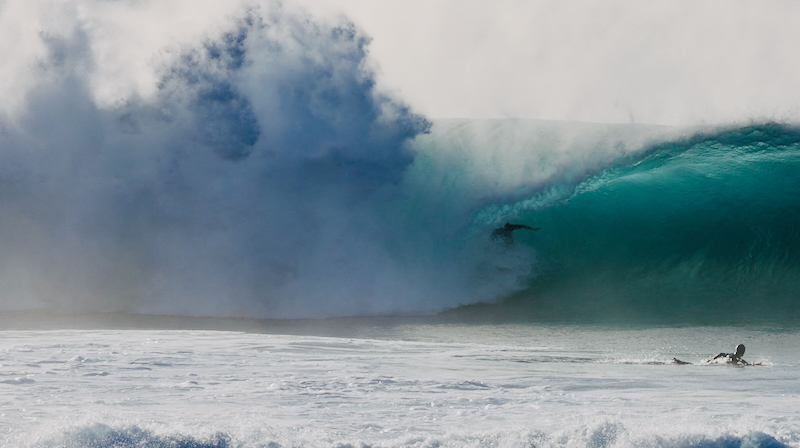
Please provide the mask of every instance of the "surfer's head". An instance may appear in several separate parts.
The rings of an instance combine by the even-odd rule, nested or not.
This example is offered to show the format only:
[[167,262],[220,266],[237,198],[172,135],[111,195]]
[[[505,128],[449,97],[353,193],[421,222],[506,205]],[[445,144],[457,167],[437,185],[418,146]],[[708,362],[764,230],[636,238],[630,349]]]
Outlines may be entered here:
[[739,344],[738,346],[737,344],[735,351],[735,355],[739,357],[743,356],[745,352],[745,347],[743,344]]

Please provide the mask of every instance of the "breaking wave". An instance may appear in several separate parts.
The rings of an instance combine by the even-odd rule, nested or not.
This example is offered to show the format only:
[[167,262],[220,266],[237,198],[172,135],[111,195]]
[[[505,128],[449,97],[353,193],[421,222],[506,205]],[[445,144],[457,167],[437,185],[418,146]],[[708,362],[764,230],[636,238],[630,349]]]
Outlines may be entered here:
[[[135,91],[106,106],[94,85],[105,69],[97,49],[113,24],[69,17],[72,5],[64,5],[64,19],[39,34],[41,55],[32,50],[28,60],[30,83],[22,106],[3,120],[0,135],[0,209],[2,309],[36,308],[241,316],[352,314],[370,309],[371,283],[379,281],[376,271],[388,269],[382,247],[387,224],[375,206],[396,194],[396,186],[414,157],[405,142],[430,127],[429,122],[377,89],[367,55],[368,39],[348,22],[331,24],[266,1],[258,6],[242,7],[223,24],[191,42],[159,48],[152,92]],[[137,5],[116,4],[123,14]]]
[[[800,283],[798,239],[800,200],[800,131],[790,125],[766,124],[697,129],[516,120],[428,120],[378,88],[367,37],[347,20],[331,22],[281,4],[266,1],[232,6],[204,29],[141,52],[126,65],[113,57],[114,48],[130,48],[130,41],[113,40],[116,14],[92,15],[82,2],[65,3],[56,18],[35,1],[28,7],[38,26],[5,29],[27,44],[3,68],[13,75],[0,89],[4,101],[0,130],[0,310],[124,311],[133,313],[274,318],[433,313],[477,303],[501,304],[491,309],[534,318],[700,316],[798,318],[796,291]],[[492,243],[490,232],[509,220],[543,228],[537,232],[516,231],[513,246]],[[132,16],[147,5],[116,3],[102,6]]]
[[548,229],[528,239],[543,263],[543,270],[510,302],[526,309],[531,315],[631,320],[645,318],[695,320],[710,322],[745,322],[757,320],[798,320],[800,311],[796,293],[800,280],[800,130],[789,126],[768,124],[705,132],[648,147],[644,156],[612,167],[578,185],[571,197],[557,204],[525,205],[517,218]]

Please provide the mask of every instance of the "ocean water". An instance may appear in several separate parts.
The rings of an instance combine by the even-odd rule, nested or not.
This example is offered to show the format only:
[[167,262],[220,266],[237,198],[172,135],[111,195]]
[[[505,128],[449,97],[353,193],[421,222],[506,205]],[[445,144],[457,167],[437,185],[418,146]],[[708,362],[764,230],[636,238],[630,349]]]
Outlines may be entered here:
[[[0,311],[122,312],[135,314],[280,319],[389,315],[427,315],[474,306],[464,312],[504,319],[616,322],[733,323],[743,320],[787,324],[800,319],[796,290],[800,287],[800,128],[794,123],[763,119],[687,126],[588,123],[523,119],[427,119],[398,97],[381,89],[369,51],[370,37],[345,18],[317,17],[290,2],[255,1],[203,8],[185,29],[173,29],[155,4],[76,2],[55,7],[41,2],[15,3],[28,19],[4,29],[10,39],[23,39],[4,67],[14,74],[0,92],[6,100],[0,119],[0,236],[0,277]],[[497,245],[489,235],[508,221],[542,228],[537,232],[517,230],[513,246]],[[119,36],[120,28],[133,32],[138,19],[152,19],[153,31],[139,41]]]
[[[795,121],[758,114],[721,122],[698,120],[675,126],[512,119],[430,119],[382,86],[367,34],[344,17],[316,16],[291,2],[263,0],[200,3],[0,0],[0,338],[0,440],[3,447],[147,448],[312,447],[799,447],[800,127]],[[749,347],[745,358],[762,365],[742,368],[701,362],[740,343]],[[513,244],[498,244],[490,234],[509,221],[541,229],[514,231]]]
[[[155,329],[8,330],[0,332],[0,440],[4,447],[164,448],[169,447],[768,447],[800,446],[800,357],[797,350],[800,333],[773,328],[743,327],[629,328],[608,326],[525,324],[478,325],[395,319],[350,319],[345,321],[296,324],[310,331],[327,326],[336,336],[284,335],[259,332]],[[762,366],[702,365],[703,360],[721,350],[730,351],[736,342],[748,346],[745,358]],[[690,366],[671,363],[673,357],[696,363]]]

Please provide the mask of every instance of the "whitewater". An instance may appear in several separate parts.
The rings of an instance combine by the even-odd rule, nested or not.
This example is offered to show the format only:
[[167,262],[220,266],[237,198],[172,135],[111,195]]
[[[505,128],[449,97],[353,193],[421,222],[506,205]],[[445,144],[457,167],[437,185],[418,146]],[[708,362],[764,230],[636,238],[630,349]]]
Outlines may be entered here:
[[[553,93],[575,82],[587,88],[540,97],[555,110],[600,111],[598,122],[528,118],[429,118],[384,83],[367,34],[349,19],[292,2],[252,1],[0,1],[0,345],[0,446],[33,448],[544,447],[800,447],[800,300],[800,133],[792,89],[781,81],[794,78],[792,26],[773,36],[774,20],[789,20],[793,6],[765,16],[736,2],[718,3],[735,18],[749,19],[748,34],[724,33],[726,20],[704,23],[704,8],[682,19],[687,35],[724,32],[689,45],[700,49],[675,65],[664,36],[644,41],[627,37],[663,27],[621,23],[619,36],[592,40],[589,57],[567,44],[540,49],[541,75]],[[698,55],[707,57],[717,78],[662,76],[639,82],[630,60],[692,73]],[[544,1],[537,14],[580,34],[597,28],[593,18]],[[752,72],[731,69],[713,43],[726,37],[764,44],[738,47],[735,59],[753,65]],[[752,366],[709,365],[703,361],[741,343]],[[513,244],[498,244],[490,235],[508,222],[541,229],[514,231]],[[562,66],[585,67],[579,60],[604,67],[567,76]],[[615,88],[619,92],[605,115],[599,101]],[[635,120],[641,117],[685,117],[646,125]],[[639,106],[656,97],[669,111]],[[643,12],[662,18],[663,3]],[[600,53],[602,42],[620,47]],[[579,82],[584,73],[606,75]],[[504,89],[475,86],[484,93]]]
[[[336,336],[281,335],[256,332],[189,330],[49,330],[3,331],[0,349],[0,388],[4,410],[0,418],[2,446],[59,447],[381,447],[404,446],[427,447],[556,447],[779,447],[800,445],[800,415],[798,411],[798,332],[765,328],[701,327],[640,329],[562,325],[510,324],[482,326],[418,321],[353,319],[312,324],[295,323],[296,331],[312,328]],[[745,358],[764,365],[751,367],[700,364],[717,349],[730,349],[733,342],[744,342],[748,348]],[[677,365],[670,362],[675,355],[698,365]]]

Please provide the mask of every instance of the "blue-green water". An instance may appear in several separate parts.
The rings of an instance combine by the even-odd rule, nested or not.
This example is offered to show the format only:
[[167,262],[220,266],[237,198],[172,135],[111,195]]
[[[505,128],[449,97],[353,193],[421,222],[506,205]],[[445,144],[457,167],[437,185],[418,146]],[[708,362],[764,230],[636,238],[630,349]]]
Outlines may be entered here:
[[800,319],[800,225],[800,132],[792,126],[764,125],[715,131],[655,145],[634,160],[624,160],[581,185],[567,201],[549,207],[520,213],[518,219],[545,228],[540,233],[520,235],[520,240],[535,247],[542,265],[540,274],[527,283],[527,287],[514,298],[515,303],[525,302],[533,312],[556,316],[609,317],[620,319],[652,318],[733,323],[755,319],[789,321]]
[[[798,291],[800,276],[800,131],[791,126],[770,124],[698,130],[670,130],[657,128],[503,121],[464,122],[437,123],[422,156],[418,158],[441,184],[437,185],[454,198],[461,194],[472,201],[465,207],[473,218],[465,245],[484,237],[495,227],[509,221],[543,228],[536,232],[517,230],[513,247],[503,249],[478,275],[521,275],[513,290],[498,298],[500,306],[471,308],[469,314],[535,319],[690,322],[711,324],[756,321],[796,322],[800,314]],[[453,156],[435,159],[436,145],[469,148],[444,152]],[[514,262],[503,265],[502,256]]]

